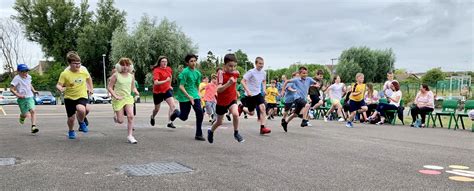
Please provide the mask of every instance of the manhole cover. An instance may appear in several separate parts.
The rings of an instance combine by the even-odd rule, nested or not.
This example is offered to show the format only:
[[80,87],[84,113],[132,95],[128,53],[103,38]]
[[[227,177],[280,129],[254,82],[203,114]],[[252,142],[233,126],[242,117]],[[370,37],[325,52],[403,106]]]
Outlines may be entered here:
[[179,173],[191,172],[194,171],[190,168],[175,162],[172,162],[168,163],[152,163],[140,165],[121,165],[120,170],[125,172],[128,176],[154,176],[166,174]]
[[16,160],[15,158],[0,158],[0,166],[14,165]]

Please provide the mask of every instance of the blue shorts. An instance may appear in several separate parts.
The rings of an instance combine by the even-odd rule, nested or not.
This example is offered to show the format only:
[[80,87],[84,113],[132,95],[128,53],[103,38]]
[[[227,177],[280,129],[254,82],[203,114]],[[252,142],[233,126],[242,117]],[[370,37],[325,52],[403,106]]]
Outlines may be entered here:
[[356,111],[360,109],[361,109],[361,107],[366,105],[364,101],[365,100],[357,101],[350,100],[349,103],[349,111],[351,112]]

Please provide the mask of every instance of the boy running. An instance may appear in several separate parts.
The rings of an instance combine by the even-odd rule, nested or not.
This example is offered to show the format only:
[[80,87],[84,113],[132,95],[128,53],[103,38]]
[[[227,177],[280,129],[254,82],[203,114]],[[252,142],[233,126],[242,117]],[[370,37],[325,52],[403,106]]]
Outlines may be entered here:
[[20,115],[19,120],[20,124],[24,124],[25,119],[30,112],[31,118],[31,133],[36,133],[40,131],[36,126],[36,121],[35,102],[33,98],[35,93],[36,94],[38,93],[34,88],[31,83],[33,78],[28,74],[29,69],[26,64],[19,64],[17,67],[18,74],[15,76],[11,82],[10,88],[12,93],[18,98],[17,101],[18,105],[20,108]]
[[217,104],[216,108],[217,120],[208,131],[208,142],[213,144],[214,138],[214,133],[217,128],[222,124],[224,115],[229,111],[232,113],[233,121],[232,119],[234,130],[234,137],[237,141],[241,143],[245,141],[243,137],[239,134],[238,130],[239,120],[239,115],[237,103],[237,99],[236,82],[239,76],[237,69],[236,71],[237,64],[237,60],[234,54],[227,54],[224,58],[224,67],[223,71],[217,74],[218,78],[217,97]]
[[156,64],[152,66],[153,74],[153,99],[155,107],[150,117],[150,123],[153,127],[155,124],[155,117],[160,110],[161,102],[165,101],[169,105],[169,109],[168,113],[169,121],[167,125],[168,128],[177,128],[173,124],[170,116],[174,113],[179,112],[176,110],[173,96],[173,91],[171,86],[172,76],[172,71],[171,67],[167,66],[168,60],[166,56],[160,56]]
[[257,57],[255,61],[255,68],[248,71],[243,77],[241,83],[245,91],[246,95],[245,101],[247,106],[241,109],[246,112],[253,117],[256,107],[258,107],[260,111],[259,117],[260,127],[260,134],[266,134],[271,133],[270,128],[266,127],[266,114],[265,103],[264,98],[261,92],[263,87],[265,87],[266,72],[263,69],[264,65],[264,61],[262,57]]
[[203,118],[203,114],[200,97],[198,92],[198,88],[201,81],[202,76],[200,72],[195,68],[198,56],[193,54],[189,54],[185,57],[185,61],[187,66],[178,76],[179,82],[179,89],[176,95],[176,97],[180,104],[180,111],[173,113],[170,118],[172,122],[179,117],[183,121],[187,121],[191,108],[192,107],[196,115],[196,127],[195,140],[202,141],[206,141],[202,135],[202,129],[201,129]]
[[285,82],[282,89],[282,95],[285,95],[285,91],[288,83],[294,83],[299,98],[298,98],[294,101],[295,107],[295,109],[288,119],[283,118],[281,122],[281,124],[285,132],[287,132],[287,126],[290,121],[297,116],[302,117],[302,120],[301,127],[305,127],[308,126],[308,122],[307,118],[309,107],[309,105],[307,105],[306,97],[308,96],[308,91],[310,86],[315,84],[317,83],[313,78],[309,77],[307,77],[308,73],[307,68],[303,66],[302,65],[299,69],[299,77],[289,80],[285,81]]
[[367,107],[364,101],[364,97],[366,88],[366,85],[362,82],[364,82],[364,74],[360,73],[356,73],[356,82],[357,82],[353,87],[351,93],[349,97],[349,109],[350,115],[348,118],[348,122],[346,123],[346,127],[353,128],[353,124],[352,122],[356,113],[357,112],[361,113],[367,111]]
[[88,105],[88,97],[93,91],[93,85],[91,77],[88,71],[81,68],[81,60],[79,56],[76,52],[70,51],[67,55],[67,61],[69,65],[69,69],[63,71],[60,75],[56,88],[62,93],[64,93],[64,103],[66,110],[68,119],[67,124],[69,129],[68,134],[69,139],[76,139],[76,134],[73,128],[75,120],[77,113],[77,119],[79,123],[79,131],[86,133],[88,132],[88,125],[84,121],[87,113],[89,113],[90,109]]
[[[286,90],[284,96],[284,103],[285,101],[284,107],[284,111],[282,119],[282,123],[285,121],[288,115],[288,114],[293,107],[294,101],[299,98],[296,87],[293,83],[289,82],[291,83],[287,83]],[[292,78],[300,77],[299,76],[299,72],[295,72],[292,74]]]
[[275,111],[277,107],[277,96],[279,95],[278,91],[276,87],[276,80],[272,80],[271,82],[271,86],[266,89],[266,91],[265,100],[267,104],[266,109],[267,109],[266,111],[268,118],[266,119],[273,119],[273,115],[277,113]]
[[203,97],[203,100],[205,100],[205,110],[209,117],[209,122],[214,123],[216,119],[215,111],[216,109],[216,105],[217,99],[216,101],[217,93],[217,76],[216,74],[212,74],[211,78],[211,82],[206,85],[205,89],[205,93]]

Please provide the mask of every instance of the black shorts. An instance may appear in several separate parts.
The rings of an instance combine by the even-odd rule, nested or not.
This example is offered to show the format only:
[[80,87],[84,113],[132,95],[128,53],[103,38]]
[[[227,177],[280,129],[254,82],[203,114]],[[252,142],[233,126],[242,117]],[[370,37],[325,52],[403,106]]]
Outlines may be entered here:
[[287,112],[293,107],[293,102],[289,102],[291,103],[285,103],[284,106],[284,111]]
[[301,110],[306,106],[307,102],[305,99],[301,98],[297,99],[294,101],[295,107],[294,113],[298,115],[300,115]]
[[363,101],[365,100],[357,101],[350,100],[349,103],[349,111],[352,112],[356,111],[360,109],[361,109],[362,106],[366,106],[365,102]]
[[154,105],[158,105],[159,104],[165,100],[171,97],[173,97],[173,90],[169,89],[171,90],[166,91],[168,92],[163,93],[153,94],[153,97]]
[[66,99],[64,99],[64,104],[66,109],[67,115],[67,117],[71,117],[75,115],[76,113],[76,105],[80,105],[78,104],[85,106],[88,104],[88,99],[86,98],[80,98],[76,100]]
[[261,105],[259,104],[264,104],[265,102],[263,97],[262,94],[257,94],[259,95],[251,96],[247,96],[245,99],[247,109],[248,107],[249,112],[253,112],[257,106]]
[[311,103],[311,107],[313,107],[315,105],[321,100],[319,96],[315,95],[310,95]]
[[237,104],[237,101],[236,100],[232,101],[229,105],[226,106],[216,105],[216,114],[219,115],[223,115],[227,113],[229,109],[232,105]]

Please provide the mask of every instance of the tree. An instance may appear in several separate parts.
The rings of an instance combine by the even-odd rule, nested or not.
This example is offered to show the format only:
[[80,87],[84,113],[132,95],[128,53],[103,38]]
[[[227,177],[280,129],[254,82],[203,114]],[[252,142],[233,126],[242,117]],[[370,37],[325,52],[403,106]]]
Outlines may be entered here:
[[245,70],[249,70],[253,68],[254,67],[253,63],[249,60],[247,54],[245,53],[240,49],[239,49],[235,52],[234,53],[237,59],[237,65],[242,67],[244,71]]
[[78,36],[83,30],[86,25],[90,22],[92,13],[88,11],[89,6],[87,1],[82,1],[78,7],[76,7],[73,1],[59,0],[52,1],[48,0],[16,0],[13,9],[17,10],[17,15],[12,17],[25,27],[25,35],[28,40],[39,43],[42,47],[46,55],[54,57],[58,61],[65,63],[65,56],[68,51],[72,50],[76,50]]
[[395,56],[391,49],[381,50],[372,50],[367,47],[352,47],[348,49],[343,51],[340,56],[338,65],[336,67],[336,73],[341,76],[341,79],[346,82],[353,81],[356,73],[360,72],[364,73],[366,82],[383,82],[385,79],[387,71],[393,71],[393,65],[395,61]]
[[429,70],[428,70],[425,75],[424,75],[421,80],[423,84],[424,83],[432,86],[437,84],[437,82],[445,79],[445,75],[441,70],[441,68],[434,68]]
[[126,13],[115,8],[113,0],[99,0],[96,13],[94,15],[95,19],[85,26],[82,33],[79,33],[77,50],[81,57],[84,66],[86,66],[91,74],[93,78],[102,80],[103,70],[103,60],[102,55],[105,54],[105,66],[108,71],[105,72],[111,71],[111,64],[108,59],[111,52],[111,43],[113,32],[117,29],[121,29],[125,27],[125,17]]
[[136,78],[139,83],[143,83],[145,79],[145,75],[150,72],[150,65],[155,64],[159,56],[163,55],[168,57],[168,64],[173,70],[174,80],[176,80],[176,76],[179,72],[180,66],[183,67],[186,54],[197,52],[197,46],[193,44],[192,40],[184,34],[175,22],[172,22],[165,18],[157,25],[156,19],[152,19],[145,15],[141,19],[134,31],[127,33],[126,29],[120,28],[115,31],[112,38],[112,50],[110,60],[114,63],[118,61],[121,57],[126,57],[131,58],[134,63],[136,71]]
[[2,18],[4,19],[0,19],[0,37],[1,61],[2,59],[4,64],[3,68],[6,73],[12,78],[16,69],[17,64],[20,62],[25,62],[24,52],[22,50],[22,45],[23,39],[21,35],[21,30],[19,25],[18,25],[10,19],[6,18]]

